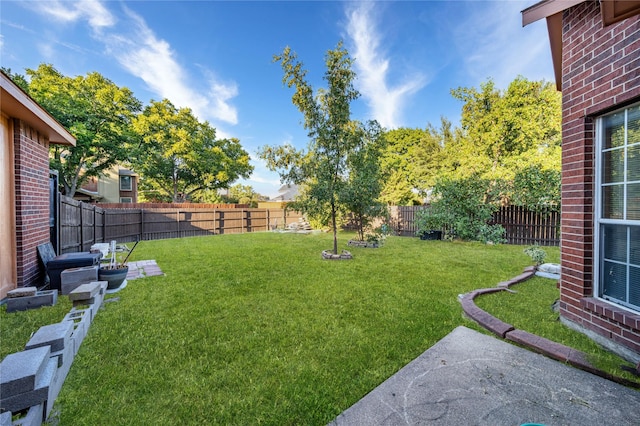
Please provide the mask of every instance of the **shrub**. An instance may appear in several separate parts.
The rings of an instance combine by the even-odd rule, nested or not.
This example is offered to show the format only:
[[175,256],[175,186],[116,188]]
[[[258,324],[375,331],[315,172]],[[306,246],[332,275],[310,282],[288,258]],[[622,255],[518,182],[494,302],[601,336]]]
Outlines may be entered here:
[[536,266],[541,265],[544,261],[546,257],[546,251],[540,247],[536,245],[525,248],[523,251],[527,254],[534,262]]
[[418,212],[416,219],[419,234],[426,231],[435,230],[445,230],[445,239],[458,238],[485,242],[498,243],[504,242],[504,228],[500,225],[493,225],[489,224],[493,214],[498,208],[497,204],[491,200],[488,194],[491,186],[489,181],[482,179],[477,176],[456,180],[442,180],[437,183],[433,191],[436,196],[436,200],[431,205],[429,209]]

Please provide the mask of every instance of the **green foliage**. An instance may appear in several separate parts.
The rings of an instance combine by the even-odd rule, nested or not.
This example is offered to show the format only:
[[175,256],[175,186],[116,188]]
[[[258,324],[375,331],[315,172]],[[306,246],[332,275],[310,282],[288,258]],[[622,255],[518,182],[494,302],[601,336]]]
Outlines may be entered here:
[[0,71],[7,75],[14,83],[27,93],[29,92],[29,84],[24,75],[19,74],[17,73],[13,73],[10,68],[0,67]]
[[330,226],[334,235],[333,252],[338,253],[337,231],[339,219],[350,210],[357,216],[361,224],[380,207],[374,205],[379,193],[379,178],[377,174],[377,147],[380,137],[380,130],[377,123],[371,122],[366,125],[351,120],[350,103],[360,95],[353,85],[355,74],[351,67],[353,61],[340,41],[334,50],[329,50],[325,56],[326,70],[324,77],[328,87],[315,92],[306,79],[306,71],[294,52],[287,46],[281,55],[274,56],[274,61],[280,63],[284,73],[283,82],[290,88],[296,88],[291,100],[304,116],[304,127],[308,132],[310,141],[306,151],[300,151],[291,146],[262,147],[259,155],[271,170],[278,171],[283,181],[303,186],[301,194],[292,207],[303,212],[311,219]]
[[459,88],[452,91],[454,97],[464,102],[461,119],[462,128],[464,132],[466,148],[463,155],[483,158],[483,168],[482,173],[485,178],[493,179],[505,177],[511,179],[514,170],[504,169],[507,159],[519,156],[532,149],[536,150],[559,146],[561,139],[561,97],[550,82],[533,82],[519,76],[512,82],[504,93],[496,88],[492,80],[482,83],[479,90],[472,88]]
[[388,215],[386,205],[378,200],[382,187],[379,157],[383,140],[381,136],[382,132],[377,122],[371,122],[368,126],[357,128],[354,135],[357,139],[353,145],[357,148],[346,155],[349,172],[347,183],[338,196],[345,209],[352,215],[356,225],[360,240],[364,240],[366,231],[374,218],[384,217]]
[[537,245],[524,248],[523,252],[529,256],[534,262],[536,266],[543,264],[546,257],[546,251]]
[[142,140],[141,152],[132,161],[135,170],[143,175],[140,185],[140,190],[153,194],[154,198],[174,202],[180,202],[191,198],[199,192],[206,189],[213,190],[226,187],[240,177],[248,178],[253,169],[249,162],[249,155],[242,147],[238,139],[216,139],[216,131],[206,122],[200,122],[188,108],[176,108],[168,99],[159,102],[153,101],[134,121],[133,126]]
[[27,74],[30,78],[28,93],[35,100],[73,134],[77,141],[75,147],[51,145],[50,167],[59,172],[59,181],[66,194],[72,196],[75,192],[87,179],[100,175],[114,165],[129,159],[138,141],[137,135],[132,131],[131,125],[136,113],[141,109],[141,104],[128,88],[119,87],[97,72],[89,73],[85,76],[69,77],[64,76],[51,65],[42,64],[36,69],[26,69]]
[[385,180],[380,199],[390,205],[412,205],[421,204],[423,199],[426,195],[426,189],[433,186],[435,175],[438,169],[439,155],[444,145],[451,137],[451,123],[443,118],[441,129],[436,129],[430,125],[424,130],[418,129],[401,128],[385,132],[386,145],[382,152],[380,161],[382,174]]
[[368,230],[364,236],[363,242],[364,241],[371,243],[376,243],[380,246],[382,246],[387,238],[390,234],[390,228],[385,224],[381,225],[381,226]]
[[515,174],[513,185],[513,193],[512,204],[526,206],[529,210],[538,211],[544,209],[559,210],[561,195],[560,189],[561,185],[561,174],[559,170],[553,169],[544,169],[537,165],[530,165],[522,169],[518,170]]
[[492,182],[491,192],[502,200],[536,209],[552,206],[557,208],[559,204],[559,189],[561,126],[561,97],[551,83],[531,81],[518,76],[505,91],[498,90],[491,79],[477,88],[459,88],[452,91],[452,95],[463,102],[461,121],[461,136],[445,146],[439,176],[455,179],[465,178],[476,175]]
[[437,183],[434,189],[435,200],[428,209],[423,210],[417,214],[417,224],[419,233],[432,230],[444,230],[447,238],[457,238],[468,240],[497,243],[504,241],[504,230],[501,225],[488,225],[492,215],[499,208],[494,199],[490,197],[490,182],[475,175],[465,179],[453,180],[442,180]]

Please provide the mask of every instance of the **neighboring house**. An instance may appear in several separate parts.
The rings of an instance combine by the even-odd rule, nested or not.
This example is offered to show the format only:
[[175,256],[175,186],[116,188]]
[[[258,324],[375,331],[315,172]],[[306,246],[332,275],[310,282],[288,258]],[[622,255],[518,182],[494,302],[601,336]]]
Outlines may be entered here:
[[272,197],[265,201],[260,201],[258,204],[258,208],[285,208],[288,202],[294,201],[299,194],[299,189],[298,185],[292,184],[285,184],[280,187],[278,191],[278,195]]
[[524,25],[545,18],[547,22],[557,86],[562,92],[562,201],[560,311],[562,321],[578,329],[631,361],[640,362],[640,1],[547,0],[538,3],[522,12]]
[[68,131],[5,75],[0,71],[0,130],[2,140],[0,146],[0,199],[2,203],[0,210],[0,299],[5,297],[8,291],[17,287],[28,286],[38,286],[44,283],[44,271],[38,260],[37,245],[50,242],[50,205],[49,144],[75,145],[76,140]]
[[73,198],[81,201],[93,203],[137,203],[138,192],[137,188],[138,180],[138,176],[136,173],[118,166],[114,166],[103,175],[98,178],[92,178],[79,189],[75,193]]

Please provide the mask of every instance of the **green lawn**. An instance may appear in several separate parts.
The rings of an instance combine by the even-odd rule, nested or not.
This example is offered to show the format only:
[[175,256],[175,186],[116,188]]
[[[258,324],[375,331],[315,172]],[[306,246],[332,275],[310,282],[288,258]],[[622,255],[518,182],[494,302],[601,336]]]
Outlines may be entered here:
[[[390,237],[382,249],[352,249],[354,261],[322,261],[320,252],[331,247],[331,236],[266,233],[245,234],[140,242],[133,255],[134,260],[155,259],[167,276],[132,280],[126,288],[113,296],[120,300],[106,304],[97,316],[75,360],[56,404],[61,424],[87,425],[172,424],[325,424],[459,325],[478,328],[463,316],[457,296],[477,288],[489,287],[519,274],[531,262],[519,246],[489,246],[476,243],[421,241],[416,238]],[[57,307],[15,314],[0,313],[3,355],[20,349],[41,320],[43,324],[60,321],[70,306],[61,300]],[[557,292],[552,280],[541,280],[538,285],[553,289],[549,296],[537,291],[527,293],[535,314],[546,315]],[[588,348],[595,362],[610,368],[623,362],[594,346]],[[535,333],[539,322],[531,320],[519,327]],[[20,334],[22,318],[31,316],[28,333]],[[558,249],[549,249],[549,261],[557,261]],[[558,321],[552,321],[552,330],[564,329]],[[571,335],[572,344],[588,339]],[[487,296],[488,305],[503,303]],[[342,235],[340,245],[346,248],[347,235]]]

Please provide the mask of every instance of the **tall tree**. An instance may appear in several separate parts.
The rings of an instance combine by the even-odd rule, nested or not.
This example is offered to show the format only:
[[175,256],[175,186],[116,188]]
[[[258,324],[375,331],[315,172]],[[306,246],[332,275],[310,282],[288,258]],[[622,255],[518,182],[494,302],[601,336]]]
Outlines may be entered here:
[[345,200],[341,198],[349,184],[348,179],[350,172],[349,154],[357,151],[365,142],[362,137],[365,133],[358,130],[363,128],[362,124],[351,120],[350,103],[360,95],[353,85],[355,73],[352,69],[352,60],[340,41],[335,49],[328,51],[325,57],[326,71],[324,77],[328,87],[315,92],[306,79],[307,72],[295,53],[289,47],[285,48],[282,54],[274,56],[274,61],[280,63],[284,73],[283,82],[290,88],[296,88],[291,100],[304,117],[304,127],[307,131],[310,140],[306,151],[296,149],[290,146],[263,147],[260,154],[272,170],[278,170],[283,181],[304,186],[303,194],[297,205],[301,210],[322,221],[327,221],[333,230],[333,252],[337,254],[338,250],[337,235],[337,219],[341,209],[346,208]]
[[451,152],[459,173],[466,177],[478,173],[487,179],[501,179],[512,180],[519,167],[514,166],[520,156],[550,156],[549,161],[557,162],[553,157],[559,153],[554,149],[560,145],[561,137],[561,99],[559,94],[551,83],[542,81],[529,81],[521,76],[510,83],[506,91],[502,92],[496,88],[492,80],[482,83],[479,90],[475,88],[459,88],[452,91],[454,97],[464,102],[462,109],[461,124],[464,134],[464,141]]
[[135,115],[141,108],[141,104],[127,88],[119,87],[97,72],[89,73],[85,76],[69,77],[63,75],[50,64],[42,64],[36,69],[26,69],[27,74],[30,78],[28,93],[76,137],[76,147],[54,145],[51,149],[50,167],[58,171],[60,183],[67,195],[73,196],[77,188],[88,179],[99,175],[119,162],[127,159],[137,139],[131,125]]
[[385,184],[382,190],[381,200],[391,205],[408,205],[421,204],[426,192],[435,182],[435,176],[438,169],[439,154],[447,140],[451,137],[451,123],[442,117],[441,129],[437,129],[429,124],[426,129],[420,129],[400,128],[387,131],[384,136],[387,142],[381,157],[381,168],[385,178]]
[[[552,84],[542,81],[531,81],[519,76],[503,91],[498,90],[490,79],[478,88],[459,88],[452,91],[454,97],[464,102],[461,118],[461,137],[446,145],[443,154],[439,173],[440,178],[463,181],[475,176],[488,183],[487,192],[506,202],[518,203],[531,208],[558,206],[561,132],[561,96]],[[525,177],[524,170],[532,173],[531,178]]]
[[141,189],[150,192],[155,198],[178,202],[188,199],[201,190],[224,188],[240,177],[248,178],[253,169],[249,162],[249,155],[242,147],[238,139],[216,139],[216,131],[206,122],[199,122],[189,108],[177,108],[167,99],[160,101],[152,101],[134,121],[134,128],[140,134],[142,141],[142,154],[132,161],[135,170],[142,174]]
[[369,227],[373,218],[387,216],[386,204],[379,200],[383,184],[381,179],[380,158],[384,142],[381,129],[378,123],[374,121],[363,127],[355,129],[354,137],[358,139],[355,144],[356,148],[348,154],[347,158],[349,173],[347,184],[340,195],[340,198],[347,210],[351,213],[356,225],[360,240],[364,240],[365,232]]

